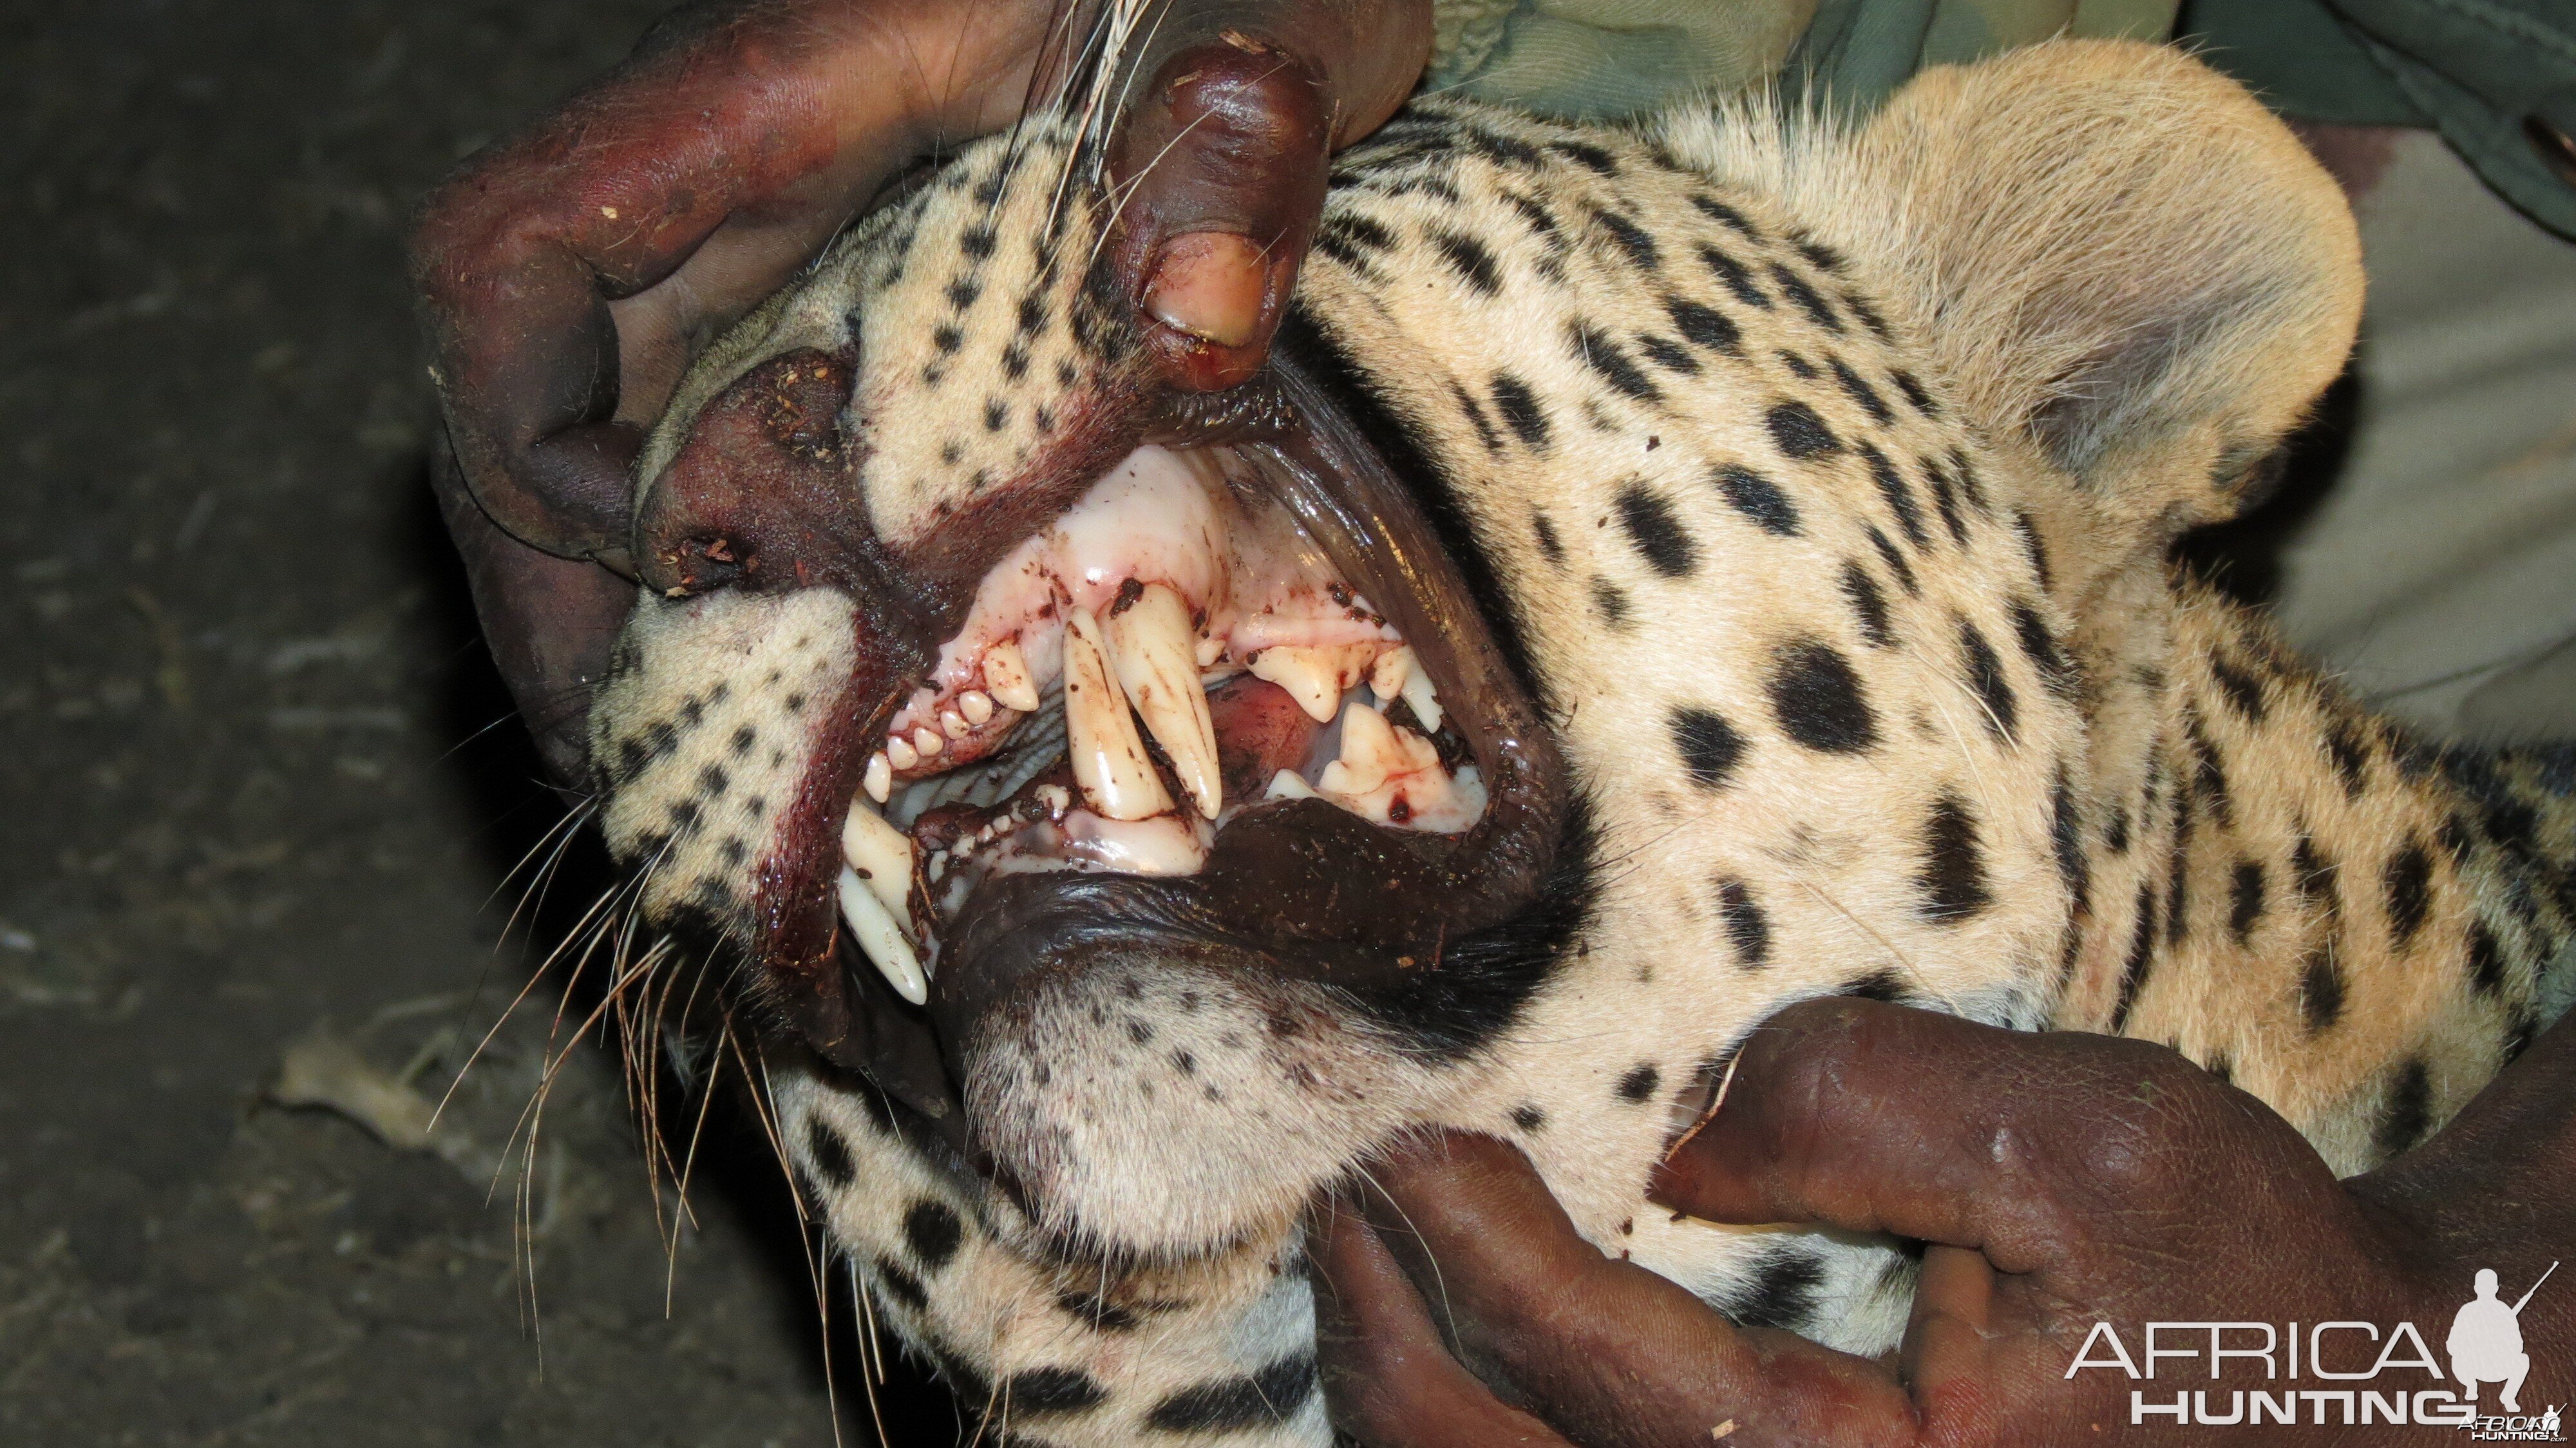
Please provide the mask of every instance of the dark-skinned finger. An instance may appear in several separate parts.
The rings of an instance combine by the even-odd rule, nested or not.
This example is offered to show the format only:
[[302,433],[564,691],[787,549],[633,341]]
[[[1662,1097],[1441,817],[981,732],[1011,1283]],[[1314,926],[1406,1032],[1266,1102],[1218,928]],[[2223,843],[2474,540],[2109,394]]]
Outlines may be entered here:
[[483,637],[522,717],[528,722],[546,768],[558,787],[576,791],[584,782],[589,702],[623,624],[634,606],[635,588],[607,570],[530,549],[500,530],[470,494],[449,450],[441,445],[432,460],[432,477],[443,519],[464,563]]
[[425,201],[410,237],[413,277],[452,437],[475,496],[503,531],[551,554],[627,565],[628,471],[659,397],[626,397],[620,379],[637,370],[663,390],[678,373],[676,355],[632,368],[611,305],[624,304],[630,334],[669,341],[724,321],[774,286],[931,135],[979,128],[1016,108],[1046,31],[1047,5],[939,5],[924,0],[731,6],[638,55],[529,131],[478,156]]
[[1951,1441],[1985,1441],[1997,1415],[1992,1393],[1996,1374],[1991,1351],[1996,1275],[1982,1254],[1932,1243],[1926,1250],[1899,1362],[1899,1371],[1927,1420],[1947,1430]]
[[[1652,1199],[1712,1221],[1815,1222],[1855,1231],[1892,1233],[1982,1251],[2003,1272],[2110,1273],[2132,1252],[2216,1249],[2209,1236],[2259,1214],[2348,1226],[2352,1210],[2312,1150],[2279,1117],[2160,1046],[2093,1035],[2016,1033],[1944,1015],[1843,996],[1789,1007],[1753,1032],[1739,1056],[1725,1102],[1660,1167],[1649,1190]],[[2216,1198],[2231,1201],[2228,1214],[2204,1210]]]
[[1881,1367],[1780,1332],[1736,1329],[1681,1287],[1635,1264],[1607,1257],[1578,1234],[1536,1173],[1513,1147],[1488,1138],[1450,1135],[1377,1164],[1360,1196],[1361,1207],[1469,1364],[1499,1376],[1544,1419],[1588,1445],[1618,1445],[1705,1441],[1712,1429],[1731,1422],[1729,1444],[1892,1444],[1912,1438],[1915,1418],[1902,1390]]
[[1166,381],[1191,390],[1217,390],[1247,379],[1265,358],[1320,215],[1331,152],[1382,123],[1412,88],[1429,53],[1431,8],[1420,0],[1374,6],[1347,0],[1196,0],[1162,14],[1137,63],[1142,82],[1112,148],[1111,177],[1124,196],[1113,255],[1135,301],[1146,348]]
[[1489,1445],[1529,1445],[1533,1448],[1572,1448],[1568,1441],[1531,1416],[1502,1402],[1451,1357],[1418,1294],[1376,1233],[1346,1203],[1328,1202],[1309,1228],[1309,1257],[1318,1274],[1318,1345],[1327,1400],[1336,1425],[1373,1448],[1485,1448]]

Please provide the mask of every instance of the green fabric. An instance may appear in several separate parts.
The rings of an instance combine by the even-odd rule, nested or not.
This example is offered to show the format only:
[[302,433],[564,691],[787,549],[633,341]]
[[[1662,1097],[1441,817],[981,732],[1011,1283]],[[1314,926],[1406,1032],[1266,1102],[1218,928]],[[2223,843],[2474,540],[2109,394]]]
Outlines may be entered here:
[[1426,84],[1569,118],[1608,119],[1640,114],[1694,96],[1737,92],[1773,76],[1808,24],[1816,0],[1435,0],[1435,53]]
[[1435,52],[1427,85],[1573,118],[1615,119],[1774,81],[1786,91],[1865,113],[1926,65],[1964,62],[2059,34],[2183,39],[2292,117],[2336,123],[2435,127],[2494,189],[2547,229],[2576,239],[2576,187],[2548,166],[2523,127],[2534,116],[2576,133],[2576,4],[2568,0],[1435,0]]
[[1860,111],[1875,105],[1924,65],[1968,61],[2057,34],[2161,38],[2170,32],[2177,0],[1434,0],[1435,48],[1427,85],[1572,118],[1612,119],[1638,115],[1696,96],[1731,93],[1777,79],[1793,94],[1813,93]]
[[2433,122],[2371,55],[2368,45],[2346,28],[2322,0],[2185,0],[2177,20],[2176,33],[2207,62],[2240,80],[2279,112],[2307,120],[2346,125],[2386,125],[2429,128]]
[[2564,130],[2576,126],[2576,7],[2565,0],[2196,0],[2185,7],[2177,33],[2207,45],[2207,59],[2253,86],[2286,115],[2320,121],[2433,127],[2496,191],[2539,224],[2564,237],[2576,238],[2576,187],[2546,166],[2523,125],[2534,114]]

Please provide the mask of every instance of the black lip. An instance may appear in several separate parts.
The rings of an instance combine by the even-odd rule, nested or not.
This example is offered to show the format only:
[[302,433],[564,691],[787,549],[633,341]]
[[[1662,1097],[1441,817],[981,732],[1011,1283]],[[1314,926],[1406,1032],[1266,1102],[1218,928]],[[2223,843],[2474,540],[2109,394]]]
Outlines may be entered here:
[[1245,811],[1220,832],[1205,869],[1187,878],[1075,873],[997,876],[980,884],[948,929],[926,1009],[908,1006],[844,945],[853,1028],[821,1051],[832,1061],[865,1074],[947,1145],[972,1157],[958,1081],[977,1030],[1039,979],[1126,954],[1327,985],[1363,1007],[1414,999],[1450,944],[1508,919],[1540,894],[1566,826],[1568,786],[1556,741],[1495,642],[1497,635],[1418,503],[1305,369],[1277,355],[1236,405],[1198,405],[1186,431],[1200,441],[1226,437],[1253,459],[1325,554],[1417,650],[1487,784],[1488,808],[1473,830],[1456,839],[1376,826],[1320,801],[1287,801]]

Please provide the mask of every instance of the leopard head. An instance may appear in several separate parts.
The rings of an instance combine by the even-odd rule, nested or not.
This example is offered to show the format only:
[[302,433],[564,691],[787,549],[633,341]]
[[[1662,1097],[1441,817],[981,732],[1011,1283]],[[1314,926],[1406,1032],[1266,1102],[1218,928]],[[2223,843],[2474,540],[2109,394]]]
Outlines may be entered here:
[[[602,824],[647,924],[721,957],[781,1048],[812,1053],[1037,1252],[1164,1264],[1282,1239],[1308,1197],[1394,1134],[1431,1122],[1529,1123],[1497,1081],[1599,1078],[1611,1109],[1645,1108],[1595,1144],[1620,1163],[1577,1211],[1613,1222],[1735,1038],[1779,1000],[1902,974],[1911,997],[2036,1025],[2066,960],[2093,683],[2067,635],[2154,568],[2174,530],[2240,504],[2245,474],[2339,366],[2358,307],[2349,224],[2332,186],[2243,92],[2169,52],[2070,45],[1922,80],[1857,130],[1748,112],[1685,115],[1654,137],[1551,125],[1480,107],[1426,102],[1345,160],[1279,355],[1252,381],[1214,396],[1170,391],[1146,362],[1095,145],[1072,117],[1041,117],[962,153],[865,219],[697,363],[638,466],[636,551],[647,581],[592,720]],[[1696,982],[1686,1005],[1621,1010],[1660,969]]]

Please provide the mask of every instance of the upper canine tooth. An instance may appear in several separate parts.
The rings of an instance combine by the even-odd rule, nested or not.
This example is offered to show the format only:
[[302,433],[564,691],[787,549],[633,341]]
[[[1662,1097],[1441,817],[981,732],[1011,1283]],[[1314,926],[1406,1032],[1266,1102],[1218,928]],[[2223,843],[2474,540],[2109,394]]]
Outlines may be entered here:
[[919,756],[910,743],[899,735],[890,735],[885,748],[885,753],[893,769],[909,770],[919,762]]
[[1361,645],[1309,646],[1276,645],[1264,648],[1251,659],[1250,672],[1255,676],[1286,690],[1315,721],[1328,724],[1336,715],[1350,672],[1357,667],[1359,653],[1373,646]]
[[1040,698],[1020,646],[1015,638],[1002,640],[987,649],[982,659],[985,690],[994,701],[1021,713],[1035,712],[1040,707]]
[[888,802],[891,786],[891,767],[887,753],[882,749],[871,754],[864,771],[863,785],[869,797],[880,806]]
[[841,913],[859,947],[900,995],[915,1006],[926,1003],[928,982],[911,944],[894,917],[866,882],[846,866],[839,879],[837,892]]
[[854,800],[841,833],[845,861],[867,884],[872,892],[897,919],[907,915],[914,860],[913,841],[874,809]]
[[910,741],[921,756],[934,756],[940,753],[944,747],[944,741],[939,732],[926,726],[915,727]]
[[1173,807],[1146,753],[1120,688],[1112,674],[1098,619],[1090,610],[1076,607],[1069,615],[1066,635],[1064,696],[1070,758],[1085,800],[1096,813],[1113,820],[1140,820],[1167,812]]
[[980,690],[968,690],[961,694],[957,702],[959,711],[969,726],[979,726],[992,718],[994,703],[990,696]]
[[1188,606],[1174,589],[1160,583],[1147,585],[1136,599],[1106,622],[1107,641],[1116,676],[1139,717],[1171,761],[1180,780],[1203,816],[1216,819],[1223,802],[1216,739],[1206,697],[1200,686]]

